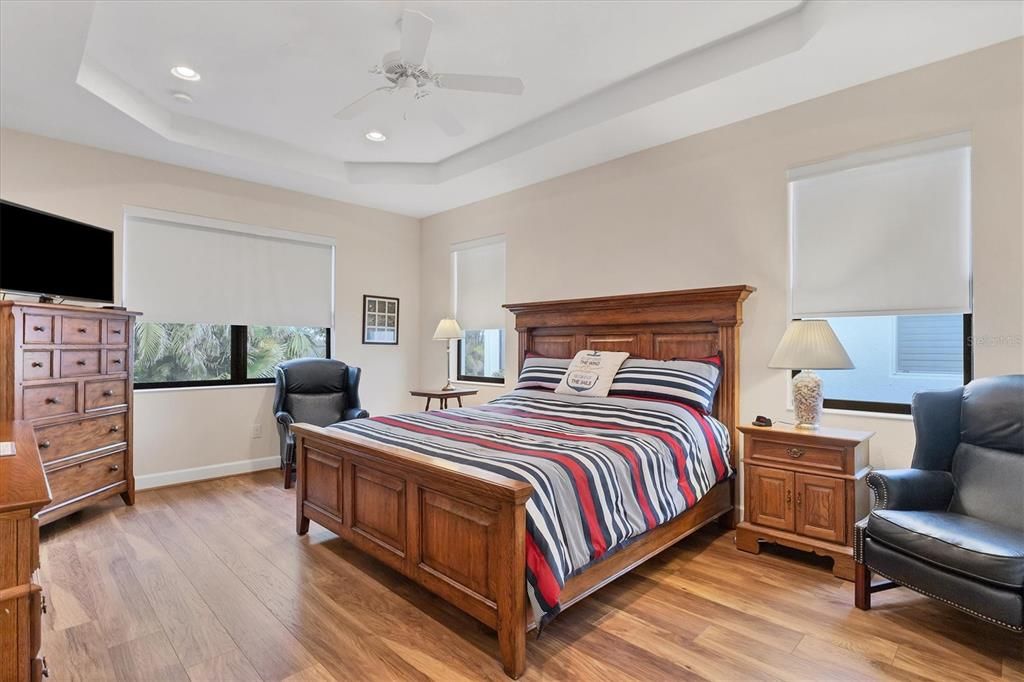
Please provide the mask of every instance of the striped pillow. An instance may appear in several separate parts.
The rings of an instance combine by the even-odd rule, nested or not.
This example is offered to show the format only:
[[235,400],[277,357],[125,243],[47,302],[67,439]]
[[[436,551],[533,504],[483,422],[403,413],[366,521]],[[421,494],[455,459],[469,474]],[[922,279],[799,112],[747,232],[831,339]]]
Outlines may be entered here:
[[690,406],[706,414],[710,414],[721,376],[721,356],[715,356],[697,360],[679,360],[663,361],[630,359],[623,363],[616,375],[608,394],[613,396],[647,398],[679,403]]
[[568,369],[571,359],[555,359],[538,356],[531,356],[525,360],[515,389],[542,389],[553,390],[557,388]]

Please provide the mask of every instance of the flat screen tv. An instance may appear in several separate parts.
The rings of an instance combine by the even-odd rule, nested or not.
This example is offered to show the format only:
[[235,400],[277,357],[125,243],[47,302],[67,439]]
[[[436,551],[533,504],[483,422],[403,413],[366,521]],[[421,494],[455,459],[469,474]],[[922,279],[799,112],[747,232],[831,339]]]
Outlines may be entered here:
[[113,232],[9,202],[0,200],[0,291],[52,296],[76,300],[113,303]]

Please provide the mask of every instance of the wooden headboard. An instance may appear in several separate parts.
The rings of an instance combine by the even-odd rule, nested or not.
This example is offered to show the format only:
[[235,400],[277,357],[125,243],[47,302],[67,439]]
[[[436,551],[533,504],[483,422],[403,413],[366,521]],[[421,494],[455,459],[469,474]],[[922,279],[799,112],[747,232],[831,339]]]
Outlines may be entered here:
[[698,358],[721,352],[723,356],[723,378],[715,400],[714,415],[729,428],[733,446],[731,455],[735,467],[739,402],[739,328],[742,323],[742,304],[755,288],[744,285],[699,289],[579,299],[510,304],[503,306],[515,314],[515,327],[519,337],[519,370],[527,354],[531,352],[554,358],[571,358],[580,350],[628,351],[632,357],[648,359]]

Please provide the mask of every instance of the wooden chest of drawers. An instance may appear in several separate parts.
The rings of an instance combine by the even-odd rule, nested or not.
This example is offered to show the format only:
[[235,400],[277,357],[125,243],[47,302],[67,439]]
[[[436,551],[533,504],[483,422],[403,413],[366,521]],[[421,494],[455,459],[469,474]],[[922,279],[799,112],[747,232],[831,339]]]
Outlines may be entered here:
[[0,682],[39,681],[45,674],[45,662],[40,653],[41,637],[41,616],[46,606],[37,578],[39,565],[39,524],[36,513],[50,502],[50,495],[31,425],[25,422],[0,421],[0,442],[12,442],[15,446],[15,455],[0,457]]
[[772,542],[834,558],[833,573],[838,577],[853,581],[853,524],[868,513],[868,493],[862,479],[868,471],[868,445],[872,433],[837,429],[800,430],[781,425],[767,428],[749,426],[739,427],[744,436],[743,472],[744,476],[744,521],[737,526],[736,542],[738,549],[758,553],[760,542]]
[[0,419],[24,420],[31,423],[53,492],[53,500],[39,515],[43,525],[106,497],[119,493],[127,504],[134,503],[134,482],[132,461],[132,376],[134,313],[76,306],[22,303],[2,301],[0,311],[0,388]]

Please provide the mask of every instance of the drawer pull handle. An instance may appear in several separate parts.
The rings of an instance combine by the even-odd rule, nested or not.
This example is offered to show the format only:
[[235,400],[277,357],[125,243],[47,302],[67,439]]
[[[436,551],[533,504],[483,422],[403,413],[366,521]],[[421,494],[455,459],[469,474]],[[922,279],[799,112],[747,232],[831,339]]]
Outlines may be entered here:
[[34,368],[42,368],[44,363],[37,361],[33,361],[30,365]]
[[798,509],[801,508],[802,501],[801,494],[799,491],[796,496],[796,506]]
[[115,433],[120,432],[121,428],[119,425],[115,425],[110,427],[110,431],[111,433]]
[[45,399],[45,403],[50,404],[54,404],[54,405],[62,403],[60,402],[62,401],[58,398],[53,397],[49,397]]
[[806,454],[806,450],[798,448],[789,447],[786,451],[791,458],[798,459]]
[[41,613],[46,615],[47,611],[47,607],[46,598],[45,596],[41,596]]
[[78,333],[83,334],[87,333],[88,329],[85,327],[80,327],[77,329]]
[[84,366],[88,363],[84,360],[78,360],[77,359],[76,364],[80,366]]
[[111,363],[115,365],[119,365],[123,362],[119,359],[113,359]]
[[114,472],[115,472],[119,471],[119,465],[115,464],[113,464],[109,466],[109,471]]
[[42,332],[46,331],[46,327],[41,325],[34,325],[32,330],[38,332]]
[[50,441],[46,440],[38,444],[41,449],[48,449],[51,445]]
[[103,391],[102,395],[105,397],[110,397],[114,395],[114,394],[113,390],[108,389]]
[[112,333],[116,335],[119,335],[123,332],[119,329],[114,329],[113,331],[112,329]]
[[787,490],[786,497],[786,505],[787,509],[791,507],[792,503],[792,492],[791,490]]

